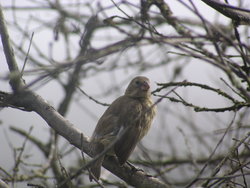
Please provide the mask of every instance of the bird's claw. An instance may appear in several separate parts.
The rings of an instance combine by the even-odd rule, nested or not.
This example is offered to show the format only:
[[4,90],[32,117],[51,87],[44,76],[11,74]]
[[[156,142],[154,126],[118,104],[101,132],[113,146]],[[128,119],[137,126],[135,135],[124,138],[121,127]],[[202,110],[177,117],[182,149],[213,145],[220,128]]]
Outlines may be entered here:
[[143,169],[139,168],[137,168],[130,163],[129,162],[125,162],[130,166],[132,172],[134,173],[138,171],[144,172]]

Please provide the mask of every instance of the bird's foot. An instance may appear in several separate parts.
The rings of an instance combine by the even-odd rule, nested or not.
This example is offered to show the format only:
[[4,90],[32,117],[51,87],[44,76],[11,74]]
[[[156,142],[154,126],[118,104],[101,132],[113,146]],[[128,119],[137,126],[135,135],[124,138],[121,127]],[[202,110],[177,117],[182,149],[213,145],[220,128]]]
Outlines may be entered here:
[[133,173],[137,172],[138,171],[144,172],[143,169],[137,168],[130,163],[129,162],[125,162],[128,164],[128,167],[129,165]]

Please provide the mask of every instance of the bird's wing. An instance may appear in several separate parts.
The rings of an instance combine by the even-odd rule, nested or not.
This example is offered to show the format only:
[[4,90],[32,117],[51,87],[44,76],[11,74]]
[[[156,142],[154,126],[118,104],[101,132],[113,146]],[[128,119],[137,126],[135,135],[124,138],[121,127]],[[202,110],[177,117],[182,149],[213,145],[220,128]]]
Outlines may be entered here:
[[[124,164],[135,147],[140,137],[140,128],[139,124],[142,111],[142,106],[139,101],[126,96],[121,96],[112,103],[99,120],[92,136],[92,141],[96,140],[97,142],[101,143],[106,146],[116,139],[117,135],[122,137],[118,139],[114,149],[115,153],[119,160],[120,164]],[[124,134],[122,130],[127,130]],[[125,128],[128,127],[128,129]]]
[[[124,164],[126,162],[130,155],[133,151],[136,145],[140,138],[141,131],[141,125],[140,127],[141,120],[142,106],[139,101],[132,99],[128,99],[125,104],[126,108],[124,108],[120,115],[119,120],[119,125],[120,123],[123,129],[120,129],[121,133],[117,136],[121,136],[120,137],[116,143],[114,148],[116,156],[118,157],[120,164]],[[124,133],[121,131],[125,131]]]
[[120,116],[122,113],[123,109],[122,109],[125,102],[125,98],[126,97],[122,96],[118,98],[108,107],[108,108],[104,113],[99,120],[95,129],[92,136],[92,140],[99,140],[104,138],[108,138],[117,135],[121,127],[121,125],[119,122]]

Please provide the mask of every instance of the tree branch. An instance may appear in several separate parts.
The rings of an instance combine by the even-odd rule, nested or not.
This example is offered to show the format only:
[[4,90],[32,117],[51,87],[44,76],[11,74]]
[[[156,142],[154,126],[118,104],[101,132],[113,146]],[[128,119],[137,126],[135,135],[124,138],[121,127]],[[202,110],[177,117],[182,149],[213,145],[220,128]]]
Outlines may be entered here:
[[218,2],[219,1],[211,0],[201,0],[209,6],[216,10],[225,16],[232,19],[236,24],[241,24],[250,25],[250,10],[244,9]]
[[[78,129],[61,115],[49,104],[40,96],[33,92],[27,88],[27,86],[25,90],[19,90],[20,87],[24,88],[24,84],[19,76],[17,79],[17,83],[12,84],[13,90],[18,90],[19,92],[13,95],[12,102],[17,107],[22,107],[27,110],[36,112],[40,116],[46,121],[48,125],[67,140],[73,145],[87,154],[91,156],[91,152],[90,145],[88,137],[84,136],[80,130]],[[146,173],[137,171],[133,173],[133,169],[128,165],[121,166],[115,161],[110,159],[106,159],[104,163],[104,167],[125,181],[129,184],[138,187],[155,187],[164,188],[168,186],[157,179],[152,177],[148,177]],[[2,40],[6,54],[7,63],[8,63],[10,72],[16,72],[17,75],[20,75],[15,59],[15,57],[11,49],[8,35],[6,27],[4,22],[2,10],[0,7],[0,29]]]
[[10,75],[10,84],[14,92],[20,90],[21,86],[23,86],[23,82],[22,82],[20,73],[16,62],[14,53],[10,43],[9,36],[5,22],[1,4],[0,5],[0,33],[3,46],[3,48],[7,63],[11,74]]

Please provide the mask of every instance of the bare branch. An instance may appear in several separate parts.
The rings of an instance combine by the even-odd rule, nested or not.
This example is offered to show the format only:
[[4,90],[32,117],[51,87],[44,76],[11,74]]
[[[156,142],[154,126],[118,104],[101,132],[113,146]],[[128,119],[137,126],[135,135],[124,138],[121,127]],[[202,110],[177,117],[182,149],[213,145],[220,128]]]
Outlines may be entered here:
[[216,10],[226,16],[232,19],[236,25],[242,25],[240,24],[250,25],[250,10],[236,7],[234,6],[222,3],[219,2],[214,0],[202,0],[202,1]]
[[2,6],[0,4],[0,33],[3,46],[4,52],[7,62],[11,75],[10,83],[14,92],[20,90],[21,87],[22,89],[23,83],[20,76],[18,67],[16,62],[14,53],[10,43],[9,35],[7,29],[5,22],[4,17],[2,10]]

